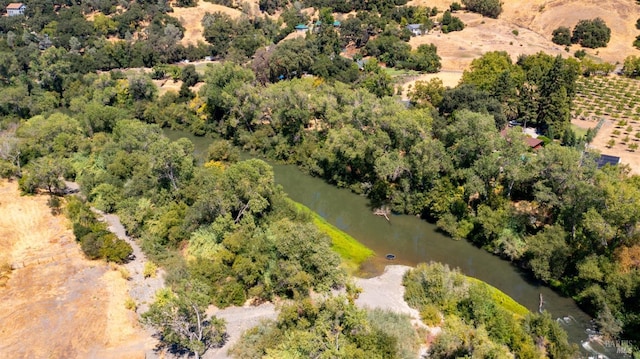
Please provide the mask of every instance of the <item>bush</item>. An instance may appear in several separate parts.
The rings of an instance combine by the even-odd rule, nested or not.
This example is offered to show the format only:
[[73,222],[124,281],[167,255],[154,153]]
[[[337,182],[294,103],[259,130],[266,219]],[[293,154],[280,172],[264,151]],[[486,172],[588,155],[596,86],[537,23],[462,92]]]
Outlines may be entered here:
[[144,266],[143,272],[144,278],[154,278],[156,277],[156,273],[158,268],[156,264],[151,261],[147,261]]
[[552,32],[552,42],[559,45],[571,45],[571,32],[569,28],[562,26],[557,28]]
[[574,53],[574,57],[579,58],[577,59],[582,59],[586,56],[586,52],[583,50],[578,50]]
[[81,248],[85,254],[88,258],[93,260],[101,258],[101,250],[103,243],[102,237],[99,233],[91,232],[81,238]]
[[458,17],[452,16],[450,11],[448,10],[444,12],[442,20],[442,25],[441,29],[443,33],[446,33],[463,30],[465,25]]
[[436,306],[432,304],[424,305],[420,311],[420,316],[422,320],[426,325],[431,326],[437,326],[441,324],[442,318],[440,312]]
[[131,298],[130,297],[126,299],[125,304],[125,308],[128,310],[135,311],[137,308],[135,301]]
[[120,263],[124,263],[129,257],[133,252],[132,247],[125,241],[117,238],[113,233],[107,233],[102,236],[102,246],[99,251],[100,257],[105,259],[110,262]]
[[584,47],[591,48],[605,47],[609,42],[611,35],[611,30],[601,18],[597,18],[590,20],[580,20],[573,30],[571,41],[573,43],[579,44]]

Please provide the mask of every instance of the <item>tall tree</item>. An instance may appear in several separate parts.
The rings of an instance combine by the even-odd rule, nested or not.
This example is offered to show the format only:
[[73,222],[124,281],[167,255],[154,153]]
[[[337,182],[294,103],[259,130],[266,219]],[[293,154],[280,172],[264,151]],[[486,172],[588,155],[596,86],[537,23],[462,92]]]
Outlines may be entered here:
[[186,350],[194,354],[196,358],[200,358],[209,348],[222,346],[226,339],[225,326],[225,321],[214,317],[208,318],[205,311],[208,303],[204,288],[198,282],[192,282],[175,292],[169,289],[163,289],[156,293],[156,300],[147,312],[142,315],[142,320],[145,324],[153,326],[159,330],[162,342],[166,345],[174,345],[181,349]]

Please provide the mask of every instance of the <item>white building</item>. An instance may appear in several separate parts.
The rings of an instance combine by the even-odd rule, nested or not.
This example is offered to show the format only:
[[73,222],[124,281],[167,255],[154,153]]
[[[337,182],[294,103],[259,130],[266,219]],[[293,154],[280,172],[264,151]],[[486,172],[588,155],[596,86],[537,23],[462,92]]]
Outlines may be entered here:
[[24,11],[26,10],[26,5],[22,3],[11,3],[6,7],[7,15],[10,16],[24,15]]

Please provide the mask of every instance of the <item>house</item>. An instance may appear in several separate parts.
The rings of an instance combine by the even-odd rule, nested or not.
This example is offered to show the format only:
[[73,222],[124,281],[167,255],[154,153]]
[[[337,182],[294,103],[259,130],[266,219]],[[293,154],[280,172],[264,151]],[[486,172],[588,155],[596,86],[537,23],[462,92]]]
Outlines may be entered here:
[[621,160],[620,157],[602,154],[599,158],[597,162],[597,168],[601,168],[608,164],[612,166],[617,165],[619,164]]
[[419,36],[423,34],[422,25],[420,24],[409,24],[405,27],[415,36]]
[[[542,148],[545,142],[537,138],[527,136],[527,137],[524,138],[524,142],[533,150],[538,150]],[[510,141],[507,137],[507,127],[504,128],[504,129],[500,131],[500,135],[508,141]]]
[[24,13],[26,9],[26,5],[22,3],[11,3],[6,6],[7,15],[10,16],[24,15]]
[[298,32],[300,32],[304,33],[308,31],[309,27],[307,25],[301,24],[299,24],[295,26],[295,30]]
[[542,148],[544,142],[538,138],[527,137],[525,138],[525,142],[531,149],[535,150],[538,150]]

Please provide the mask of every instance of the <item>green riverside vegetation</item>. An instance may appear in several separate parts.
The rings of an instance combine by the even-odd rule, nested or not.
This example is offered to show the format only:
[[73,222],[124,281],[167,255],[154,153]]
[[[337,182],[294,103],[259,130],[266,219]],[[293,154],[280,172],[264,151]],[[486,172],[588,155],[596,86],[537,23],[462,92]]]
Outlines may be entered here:
[[[317,9],[313,19],[290,1],[259,1],[264,12],[281,14],[276,19],[238,7],[248,15],[233,19],[222,13],[207,14],[202,21],[205,42],[184,47],[181,21],[170,16],[170,4],[162,1],[69,3],[59,8],[38,0],[26,0],[25,16],[0,16],[0,175],[17,179],[23,193],[63,193],[65,179],[79,183],[87,204],[68,204],[118,214],[130,235],[138,240],[151,260],[166,271],[167,288],[145,320],[161,329],[163,342],[198,355],[220,339],[225,324],[211,317],[208,335],[193,341],[164,326],[169,312],[180,311],[182,324],[192,322],[209,303],[224,306],[281,299],[301,306],[311,291],[325,293],[346,283],[340,256],[331,250],[333,240],[343,237],[292,204],[274,181],[271,166],[259,160],[239,161],[233,146],[300,167],[303,171],[367,197],[373,208],[384,207],[431,221],[453,238],[467,240],[518,265],[536,279],[575,299],[594,319],[601,334],[608,338],[640,341],[640,176],[631,176],[624,166],[597,167],[598,154],[588,148],[594,132],[577,135],[570,126],[572,110],[595,116],[621,114],[620,141],[634,152],[640,135],[635,134],[635,84],[613,92],[618,101],[602,99],[605,82],[577,79],[612,72],[614,65],[538,53],[519,56],[515,62],[507,52],[490,52],[472,61],[457,88],[446,88],[437,80],[415,87],[408,105],[398,101],[392,73],[437,72],[441,66],[437,48],[429,43],[411,49],[409,23],[430,32],[442,11],[420,6],[407,6],[406,0],[365,2],[308,0],[303,4]],[[439,340],[442,357],[452,354],[444,339],[474,344],[487,337],[493,343],[477,353],[536,352],[528,338],[547,338],[549,356],[568,357],[560,331],[544,316],[525,316],[526,330],[509,311],[499,321],[473,328],[465,319],[490,313],[473,306],[486,306],[495,314],[504,308],[485,302],[492,290],[472,284],[470,312],[432,307],[421,310],[432,321],[445,314],[445,333],[455,333]],[[128,248],[83,216],[71,216],[80,243],[90,257],[117,261],[126,260]],[[345,333],[348,353],[399,352],[392,336],[357,320],[361,333]],[[287,338],[288,329],[309,332],[303,347],[326,334],[323,330],[338,311],[321,309],[343,305],[310,303],[308,322],[289,321],[279,338]],[[162,136],[162,127],[186,130],[196,135],[221,138],[201,167],[193,157],[193,144],[185,138],[174,142]],[[572,34],[584,46],[601,46],[611,34],[597,18],[583,23]],[[502,4],[496,0],[464,0],[465,8],[497,18]],[[518,125],[535,128],[545,136],[544,147],[532,150]],[[357,264],[368,255],[366,249],[341,246],[338,252]],[[640,75],[640,59],[629,57],[622,71],[628,78]],[[180,91],[167,91],[160,96],[155,81],[181,81]],[[283,41],[300,23],[312,27],[305,36]],[[181,63],[206,58],[225,61],[205,66]],[[271,348],[274,354],[291,352],[296,343],[287,340],[287,347]],[[174,6],[194,6],[192,0],[179,0]],[[512,324],[513,342],[503,330]],[[342,55],[347,47],[355,53],[351,58]],[[347,310],[360,318],[364,312]]]
[[430,353],[433,357],[442,358],[470,356],[471,357],[508,357],[512,355],[521,358],[538,358],[543,355],[550,358],[564,358],[569,357],[578,350],[568,344],[566,334],[548,313],[540,314],[531,313],[500,291],[482,282],[463,275],[458,271],[438,263],[420,265],[406,273],[403,280],[406,289],[404,297],[409,305],[419,310],[425,320],[438,322],[440,315],[444,316],[443,332],[431,346]]
[[319,231],[325,234],[331,238],[332,245],[331,247],[333,251],[340,255],[342,262],[342,266],[351,274],[357,274],[361,266],[364,262],[375,254],[374,252],[343,231],[329,223],[317,213],[312,211],[301,203],[294,202],[295,206],[301,211],[311,216],[312,221]]

